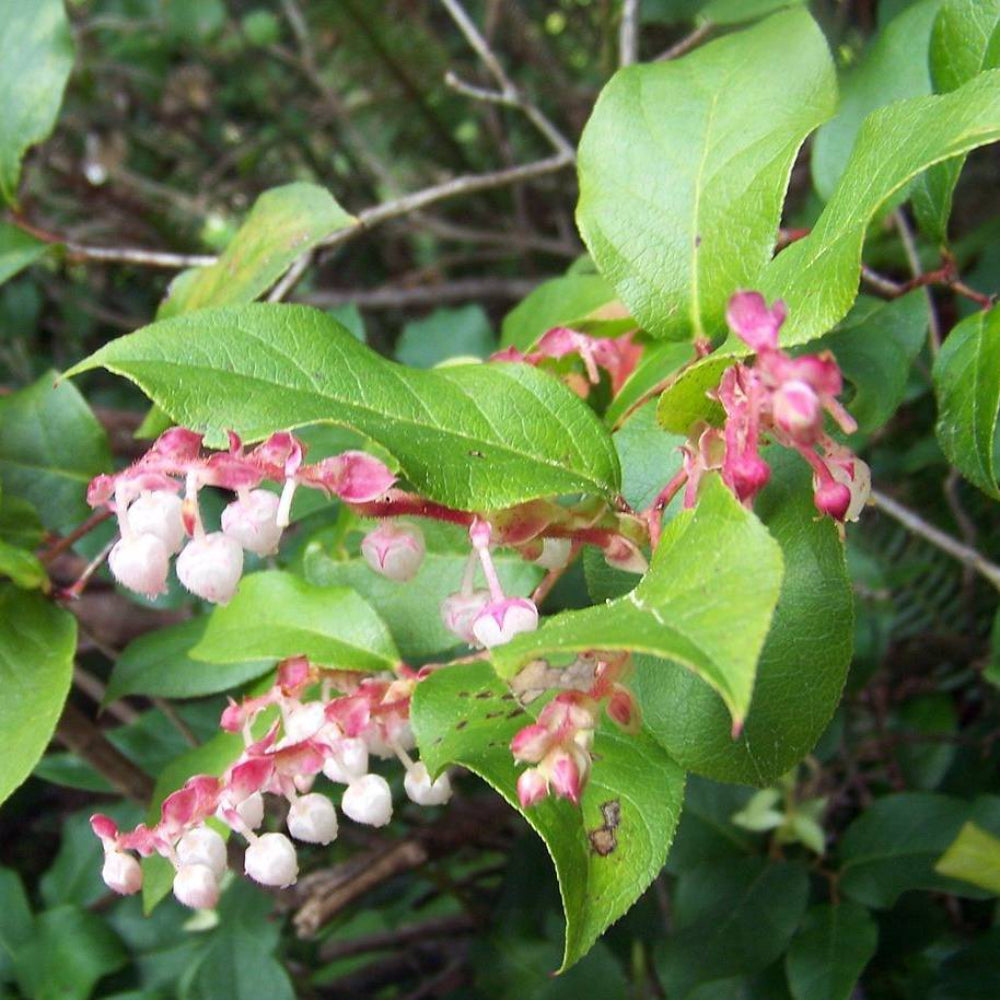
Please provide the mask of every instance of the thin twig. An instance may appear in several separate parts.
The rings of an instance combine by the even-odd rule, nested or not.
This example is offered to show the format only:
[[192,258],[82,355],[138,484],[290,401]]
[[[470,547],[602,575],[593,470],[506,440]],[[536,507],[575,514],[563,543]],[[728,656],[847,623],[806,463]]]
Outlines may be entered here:
[[623,67],[634,64],[638,58],[639,28],[639,0],[623,0],[621,19],[619,29],[619,65]]
[[111,512],[106,510],[96,512],[71,532],[53,542],[39,557],[43,564],[48,565],[57,557],[70,548],[79,540],[112,516]]
[[657,62],[670,61],[681,57],[696,47],[711,34],[715,27],[714,23],[706,21],[700,25],[689,34],[667,49],[654,59]]
[[[893,213],[893,221],[899,235],[913,277],[918,283],[923,276],[923,268],[921,263],[914,233],[902,209],[896,209]],[[926,287],[924,292],[928,313],[928,327],[929,347],[932,355],[936,355],[941,345],[941,329],[932,294]]]
[[[106,685],[98,678],[78,665],[73,669],[73,682],[74,686],[91,698],[98,706],[102,706],[106,693]],[[104,707],[108,714],[116,718],[124,724],[128,725],[138,721],[141,715],[123,701],[116,701]]]
[[199,747],[199,741],[191,728],[169,701],[160,697],[151,697],[151,703],[159,710],[187,744],[192,747]]
[[324,308],[336,308],[349,304],[368,309],[398,308],[485,299],[506,300],[519,300],[536,287],[539,281],[532,279],[477,279],[473,278],[422,286],[406,287],[386,286],[374,289],[361,289],[344,291],[320,290],[301,297],[300,301]]
[[280,302],[296,285],[312,262],[313,256],[311,251],[300,256],[276,284],[267,297],[267,302]]
[[987,559],[975,549],[961,542],[932,525],[914,512],[900,504],[887,495],[873,489],[871,493],[871,499],[875,506],[900,523],[908,530],[951,556],[965,566],[973,570],[987,580],[991,585],[1000,591],[1000,567]]

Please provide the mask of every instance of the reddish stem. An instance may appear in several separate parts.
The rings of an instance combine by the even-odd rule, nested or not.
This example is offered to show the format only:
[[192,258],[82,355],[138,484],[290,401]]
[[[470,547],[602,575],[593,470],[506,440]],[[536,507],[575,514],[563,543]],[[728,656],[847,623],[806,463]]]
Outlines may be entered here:
[[64,552],[71,548],[75,543],[112,516],[112,512],[108,510],[102,510],[95,513],[70,533],[52,543],[39,557],[42,563],[47,565]]

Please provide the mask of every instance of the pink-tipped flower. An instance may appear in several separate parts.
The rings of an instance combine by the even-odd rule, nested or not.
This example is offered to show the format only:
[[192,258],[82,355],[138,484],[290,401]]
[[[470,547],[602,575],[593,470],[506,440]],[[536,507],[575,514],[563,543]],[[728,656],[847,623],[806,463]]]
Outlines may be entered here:
[[517,791],[520,804],[522,809],[526,809],[545,798],[548,793],[548,783],[546,779],[537,768],[529,768],[520,775],[517,782]]
[[771,403],[773,420],[778,429],[785,432],[793,440],[806,445],[814,443],[821,433],[823,425],[823,412],[819,397],[810,385],[801,380],[791,379],[781,384],[773,394]]
[[611,696],[608,701],[606,709],[609,717],[624,731],[631,734],[637,733],[641,728],[641,713],[638,703],[632,693],[625,687],[621,685],[614,685]]
[[425,545],[422,532],[415,525],[403,523],[393,523],[386,521],[367,534],[361,544],[361,551],[368,565],[375,571],[395,581],[404,582],[411,580],[419,570],[425,554]]
[[374,501],[386,493],[397,479],[384,463],[370,455],[359,451],[348,451],[339,455],[325,459],[303,471],[303,478],[348,502],[359,504]]
[[182,500],[177,494],[163,490],[157,490],[142,493],[128,508],[126,515],[132,533],[138,535],[153,535],[161,540],[170,555],[178,553],[184,544],[185,533],[182,518]]
[[293,838],[302,842],[326,845],[332,842],[338,835],[338,823],[335,808],[329,798],[319,793],[311,793],[298,798],[290,805],[287,821],[289,832]]
[[342,810],[349,818],[359,823],[376,827],[385,826],[390,821],[392,814],[392,796],[388,783],[379,775],[369,773],[353,781],[344,792],[341,803]]
[[647,559],[637,545],[622,536],[614,536],[603,549],[605,560],[609,566],[630,573],[642,575],[648,570],[649,566]]
[[200,863],[181,864],[176,873],[173,883],[173,892],[178,901],[184,905],[194,909],[212,909],[217,905],[219,897],[219,883],[217,874],[209,867]]
[[289,743],[297,743],[311,738],[319,733],[327,723],[325,713],[325,705],[320,701],[314,701],[298,705],[290,709],[285,716],[284,725],[285,740]]
[[831,474],[835,480],[847,487],[851,495],[851,501],[844,516],[845,521],[856,522],[871,496],[871,472],[867,463],[850,453],[842,454],[836,453],[829,458],[828,466]]
[[323,765],[323,773],[331,781],[347,785],[368,773],[369,759],[369,751],[366,742],[360,738],[339,738],[335,737],[331,740],[332,748]]
[[265,833],[247,847],[244,859],[244,868],[247,875],[262,885],[283,888],[295,883],[298,875],[298,867],[296,851],[291,841],[285,835],[278,833]]
[[107,850],[101,874],[104,882],[112,891],[121,895],[131,895],[140,890],[142,886],[142,871],[140,865],[133,856],[122,851],[114,850]]
[[264,803],[262,794],[258,791],[251,794],[236,805],[235,809],[241,821],[251,830],[256,830],[262,825],[264,817]]
[[537,630],[539,618],[535,604],[527,598],[506,598],[488,603],[474,620],[472,630],[477,641],[488,649],[511,641],[517,634]]
[[197,459],[202,444],[203,436],[185,428],[175,427],[166,431],[157,438],[151,450],[155,454],[178,464],[187,463]]
[[767,483],[770,477],[770,467],[758,454],[747,453],[729,458],[728,454],[723,467],[723,478],[731,487],[741,502],[750,502]]
[[169,566],[169,552],[161,538],[151,534],[138,534],[121,538],[111,550],[108,561],[111,572],[117,581],[127,588],[151,598],[165,592]]
[[283,529],[277,524],[279,496],[266,490],[257,489],[249,491],[226,507],[221,516],[221,526],[224,533],[238,542],[241,547],[259,556],[266,556],[277,552]]
[[540,722],[527,725],[516,733],[510,744],[511,753],[515,760],[523,762],[538,763],[542,760],[551,748],[559,739],[558,727],[551,727]]
[[443,773],[435,780],[431,781],[427,768],[422,762],[418,762],[408,769],[404,781],[404,789],[409,799],[420,806],[436,806],[445,804],[451,799],[452,790],[447,773]]
[[191,593],[213,603],[226,604],[235,595],[243,569],[243,549],[236,540],[222,532],[215,532],[191,540],[178,557],[176,566],[177,574],[181,582]]
[[[575,805],[579,805],[590,759],[580,751],[575,753],[570,748],[556,752],[547,762],[552,790],[560,797],[568,799]],[[580,766],[586,761],[586,767]]]
[[465,642],[471,644],[476,638],[473,629],[474,622],[489,602],[490,596],[488,590],[480,589],[465,595],[460,592],[452,594],[442,601],[440,607],[442,621],[447,629]]
[[739,291],[729,299],[726,315],[727,323],[732,331],[744,341],[755,353],[777,348],[779,331],[788,313],[783,302],[778,299],[769,310],[764,298],[760,293],[752,291]]
[[572,541],[567,538],[543,538],[541,552],[534,560],[536,564],[549,571],[558,571],[567,565],[572,551]]
[[840,522],[844,521],[851,506],[852,497],[850,489],[832,478],[819,484],[814,491],[814,504],[820,513],[831,517]]
[[182,865],[196,865],[208,867],[220,879],[227,867],[227,854],[225,842],[219,833],[205,825],[190,830],[182,836],[176,847],[177,857]]

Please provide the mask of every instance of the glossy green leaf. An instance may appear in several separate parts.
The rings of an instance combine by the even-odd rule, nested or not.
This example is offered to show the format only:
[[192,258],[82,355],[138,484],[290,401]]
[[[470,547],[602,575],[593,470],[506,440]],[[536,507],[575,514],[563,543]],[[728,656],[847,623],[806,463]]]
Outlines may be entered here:
[[[350,587],[369,602],[389,628],[403,659],[417,661],[455,647],[461,641],[444,627],[440,613],[440,603],[446,597],[458,591],[469,556],[468,534],[464,529],[432,522],[421,522],[427,550],[417,576],[405,583],[394,581],[372,571],[360,555],[337,558],[330,554],[319,539],[306,546],[302,559],[304,577],[313,585]],[[528,596],[543,576],[543,570],[509,549],[498,549],[493,557],[506,594]]]
[[0,399],[0,480],[5,495],[33,503],[46,527],[56,530],[72,528],[92,513],[86,502],[86,485],[94,475],[111,469],[111,458],[105,433],[76,388],[65,383],[53,388],[54,374],[46,374],[31,386]]
[[115,662],[104,698],[106,704],[126,696],[135,694],[173,698],[192,698],[229,690],[263,675],[274,665],[274,658],[218,663],[207,669],[205,662],[191,657],[189,652],[201,641],[209,620],[203,617],[153,631],[139,637],[126,647]]
[[73,65],[73,44],[63,0],[34,0],[30,4],[17,0],[1,0],[0,5],[0,106],[4,109],[0,121],[0,199],[10,204],[15,203],[22,158],[30,147],[46,138],[54,127],[62,100],[63,91]]
[[979,892],[967,883],[946,877],[935,869],[935,865],[955,840],[967,820],[998,824],[996,801],[984,797],[973,804],[941,794],[910,792],[891,795],[877,800],[848,827],[838,847],[841,861],[839,887],[845,895],[867,906],[885,908],[892,906],[901,893],[915,889],[946,892],[975,897]]
[[845,167],[863,120],[871,111],[897,100],[931,94],[931,79],[926,57],[932,28],[941,0],[923,0],[909,7],[881,28],[859,64],[847,73],[843,81],[836,115],[817,130],[810,161],[814,185],[822,198],[829,199]]
[[719,25],[738,24],[755,19],[785,8],[802,4],[805,0],[710,0],[702,6],[701,15],[705,20]]
[[[666,483],[680,469],[682,456],[679,449],[684,440],[681,436],[664,432],[657,422],[655,401],[651,400],[639,409],[625,425],[613,435],[622,468],[622,494],[634,510],[645,510],[652,504]],[[629,575],[633,586],[636,577]],[[604,556],[597,556],[603,562]]]
[[33,505],[28,502],[7,494],[0,494],[0,539],[19,548],[33,550],[41,544],[45,536],[45,530]]
[[0,221],[0,283],[7,281],[43,255],[47,249],[47,245],[14,225]]
[[305,656],[318,665],[339,669],[370,671],[390,669],[399,662],[399,656],[387,627],[367,602],[347,587],[317,587],[290,573],[268,570],[250,575],[242,579],[238,593],[228,605],[217,607],[210,615],[202,637],[189,651],[193,659],[214,663],[243,663],[247,661]]
[[694,359],[694,353],[690,344],[682,342],[656,342],[646,345],[638,365],[609,405],[605,413],[605,421],[609,426],[618,427],[626,421],[645,397],[652,397],[653,391],[667,380],[677,375],[683,367]]
[[670,660],[689,669],[718,693],[738,728],[749,708],[759,656],[777,600],[783,572],[781,550],[760,522],[735,500],[717,477],[707,480],[696,509],[679,514],[666,526],[648,573],[631,593],[608,604],[549,617],[537,632],[523,634],[492,651],[493,664],[501,676],[511,678],[530,660],[583,651],[625,649]]
[[25,995],[35,1000],[87,1000],[96,984],[101,978],[125,965],[128,957],[121,940],[100,916],[75,906],[65,905],[44,912],[36,917],[33,936],[15,955],[15,969],[18,981]]
[[657,416],[662,427],[669,432],[686,436],[695,422],[705,420],[715,425],[721,425],[724,417],[723,409],[717,400],[709,397],[708,393],[717,388],[725,370],[734,363],[735,357],[727,353],[713,353],[691,365],[679,374],[677,378],[659,397]]
[[451,358],[486,358],[494,349],[496,340],[489,318],[480,305],[468,305],[460,308],[439,308],[426,317],[405,324],[396,345],[395,356],[400,363],[419,368],[430,368]]
[[[566,936],[562,970],[570,967],[585,954],[604,930],[627,911],[662,868],[680,814],[684,774],[645,732],[628,737],[609,724],[601,727],[594,742],[595,764],[579,810],[564,800],[547,799],[524,812],[525,818],[545,842],[556,868],[566,919]],[[458,763],[482,777],[517,810],[517,771],[508,744],[519,729],[532,721],[484,662],[454,665],[425,679],[414,692],[411,719],[424,762],[435,773],[450,763]]]
[[860,975],[876,951],[878,939],[878,926],[865,908],[848,900],[836,905],[823,905],[812,907],[791,944],[785,961],[790,989],[795,1000],[849,1000]]
[[12,958],[17,952],[31,937],[33,930],[33,915],[22,880],[16,871],[6,868],[0,868],[0,896],[5,904],[0,909],[0,982],[5,982],[13,976]]
[[808,894],[808,878],[805,869],[799,865],[756,858],[724,858],[711,861],[681,873],[673,899],[673,931],[657,949],[655,958],[658,974],[669,996],[685,997],[696,985],[740,975],[749,975],[762,971],[783,953],[805,911]]
[[[997,68],[1000,63],[1000,2],[996,0],[943,0],[933,28],[930,49],[930,68],[935,91],[942,93],[952,91],[972,79],[984,70]],[[913,205],[920,227],[928,236],[941,242],[945,242],[954,191],[965,162],[964,154],[936,165],[920,178],[913,191]]]
[[1000,308],[985,312],[977,312],[954,327],[935,360],[933,376],[938,405],[937,439],[946,456],[966,478],[992,497],[999,498],[996,463],[996,436],[998,416],[1000,412]]
[[76,621],[68,612],[52,604],[36,592],[21,590],[7,583],[0,583],[0,677],[0,732],[4,733],[5,749],[0,767],[0,803],[28,777],[50,740],[69,690],[76,643]]
[[593,332],[599,335],[610,335],[635,326],[624,307],[618,302],[614,288],[600,275],[589,273],[570,273],[541,284],[504,317],[501,329],[501,343],[503,347],[513,346],[526,351],[550,328],[562,326]]
[[219,309],[159,322],[109,344],[73,369],[72,375],[101,365],[134,381],[180,424],[209,432],[209,441],[222,445],[228,428],[253,441],[277,429],[326,422],[349,426],[375,440],[395,456],[409,481],[422,493],[441,502],[478,509],[496,509],[541,496],[575,492],[613,494],[618,488],[619,469],[611,440],[589,408],[557,380],[529,366],[518,364],[472,364],[428,371],[411,370],[381,359],[325,314],[300,306],[260,304],[234,309]]
[[0,578],[5,577],[11,579],[17,586],[28,589],[45,588],[48,584],[48,577],[45,569],[38,557],[31,552],[15,546],[0,539]]
[[958,835],[934,866],[938,874],[973,884],[995,895],[1000,895],[1000,839],[971,822],[967,822],[960,829]]
[[720,331],[726,302],[736,289],[755,285],[773,250],[790,169],[804,138],[833,111],[835,92],[834,70],[823,34],[805,10],[798,10],[774,15],[752,28],[721,38],[676,61],[627,67],[616,74],[602,93],[582,137],[579,154],[580,196],[577,223],[596,263],[644,329],[654,336],[682,340]]
[[[764,453],[772,468],[772,481],[755,502],[755,512],[782,550],[785,570],[777,605],[757,666],[752,705],[740,739],[731,739],[731,719],[711,688],[679,663],[639,657],[634,685],[649,729],[683,767],[716,780],[766,785],[778,778],[811,750],[829,722],[840,699],[850,659],[853,636],[851,588],[846,571],[843,547],[833,522],[817,519],[812,502],[809,470],[799,457],[772,447]],[[744,585],[757,587],[756,567],[744,572]],[[727,560],[740,559],[740,554],[726,551]],[[705,560],[705,549],[692,558]],[[720,551],[711,542],[708,552]]]
[[175,279],[159,312],[159,317],[164,318],[211,306],[240,305],[252,302],[274,284],[297,258],[337,231],[356,224],[356,220],[342,209],[327,190],[314,184],[296,182],[266,192],[257,199],[248,217],[217,262],[213,265],[184,272]]
[[948,95],[913,98],[895,103],[870,114],[861,127],[853,151],[835,191],[809,235],[786,248],[765,269],[757,286],[769,300],[784,298],[790,312],[780,336],[784,347],[805,343],[830,330],[848,312],[857,295],[863,243],[870,221],[912,178],[934,164],[1000,139],[1000,71],[989,71]]

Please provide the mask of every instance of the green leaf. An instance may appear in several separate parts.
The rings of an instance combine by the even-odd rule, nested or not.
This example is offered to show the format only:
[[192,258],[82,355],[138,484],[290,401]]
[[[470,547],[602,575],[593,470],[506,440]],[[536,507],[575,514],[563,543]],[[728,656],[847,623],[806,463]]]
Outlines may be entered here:
[[737,24],[752,20],[781,9],[801,4],[804,0],[710,0],[702,7],[701,16],[709,22],[722,25]]
[[257,199],[248,217],[217,262],[213,265],[184,272],[175,279],[159,312],[160,319],[210,306],[242,305],[253,301],[274,284],[295,260],[332,234],[356,223],[323,187],[302,182],[296,182],[266,192]]
[[0,221],[0,283],[7,281],[43,255],[47,249],[47,244],[37,239],[18,227],[6,222]]
[[[685,441],[682,437],[664,432],[657,423],[655,401],[651,400],[639,409],[625,425],[613,435],[622,468],[622,494],[634,510],[645,510],[653,503],[667,481],[680,469],[682,457],[678,447]],[[626,574],[634,585],[634,575]],[[597,556],[599,562],[604,562],[603,557]]]
[[[829,722],[840,699],[849,663],[853,638],[852,597],[841,540],[832,521],[817,519],[812,501],[809,470],[799,457],[772,447],[764,455],[772,466],[772,480],[754,504],[756,512],[782,550],[785,570],[778,601],[757,667],[753,703],[739,741],[731,738],[731,720],[709,685],[676,663],[639,657],[634,685],[649,730],[684,767],[717,780],[769,785],[810,751]],[[718,550],[714,541],[693,558],[699,562]],[[756,566],[746,574],[747,584],[757,587]],[[714,582],[707,591],[714,594]]]
[[451,358],[484,358],[494,350],[495,337],[489,318],[480,305],[468,305],[460,308],[439,308],[423,319],[411,321],[405,325],[396,346],[395,356],[400,363],[419,368],[430,368]]
[[762,971],[783,953],[805,911],[808,897],[808,879],[805,869],[799,865],[756,858],[722,858],[681,873],[673,900],[673,930],[656,951],[656,969],[669,996],[685,997],[698,984]]
[[935,865],[934,870],[941,875],[967,882],[986,890],[995,895],[1000,895],[1000,840],[970,821],[960,828],[958,835]]
[[15,958],[15,968],[19,984],[26,995],[35,1000],[87,1000],[98,980],[124,966],[128,957],[120,939],[101,917],[76,906],[64,905],[44,912],[36,918],[33,936],[18,952]]
[[130,643],[116,660],[105,694],[104,703],[108,704],[124,696],[137,694],[170,698],[192,698],[229,690],[265,674],[274,664],[274,658],[220,663],[208,670],[204,661],[191,658],[190,651],[201,641],[209,621],[203,617],[149,632]]
[[917,792],[896,794],[879,799],[849,826],[840,843],[841,864],[839,886],[845,895],[870,907],[887,908],[892,906],[901,893],[915,889],[944,892],[975,897],[979,893],[967,883],[946,877],[934,869],[937,862],[955,840],[965,822],[970,819],[995,818],[995,807],[988,798],[972,804],[944,795]]
[[948,460],[957,467],[964,477],[994,498],[1000,499],[996,466],[996,436],[998,416],[1000,412],[1000,308],[985,312],[977,312],[955,326],[945,341],[934,363],[933,376],[938,405],[937,439]]
[[22,946],[30,940],[33,930],[33,914],[20,876],[16,871],[6,868],[0,868],[0,897],[4,904],[0,911],[0,982],[4,982],[13,977],[12,966],[12,958]]
[[[594,743],[595,765],[578,810],[565,800],[546,799],[522,814],[543,839],[555,865],[566,918],[566,936],[562,972],[580,959],[608,926],[624,914],[661,870],[680,814],[684,780],[683,773],[646,733],[627,736],[608,724],[599,730]],[[449,763],[458,763],[481,776],[517,810],[516,769],[508,744],[518,730],[532,721],[485,663],[457,664],[433,674],[418,685],[413,698],[411,719],[423,759],[435,774]]]
[[501,343],[503,347],[513,346],[526,351],[549,329],[562,326],[606,336],[632,328],[636,325],[619,302],[611,285],[601,275],[571,273],[542,283],[504,317],[501,329]]
[[720,695],[737,729],[749,710],[758,658],[778,597],[783,569],[780,549],[760,522],[738,502],[715,475],[706,484],[696,508],[678,515],[666,525],[648,573],[632,593],[602,606],[567,612],[548,618],[538,631],[524,634],[492,651],[494,665],[501,677],[511,678],[530,660],[575,652],[622,649],[650,654],[685,666]]
[[695,421],[705,420],[717,426],[723,423],[724,413],[720,403],[706,394],[717,387],[725,370],[734,363],[735,357],[731,354],[715,352],[696,362],[681,372],[675,381],[660,395],[657,414],[660,425],[669,432],[686,436]]
[[[954,90],[967,82],[984,70],[997,68],[1000,63],[1000,2],[996,0],[944,0],[934,23],[930,47],[930,68],[935,90],[944,93]],[[965,162],[964,154],[934,166],[920,178],[913,191],[913,206],[921,229],[930,237],[940,242],[945,242],[954,191]]]
[[871,220],[912,178],[934,164],[1000,139],[1000,71],[989,71],[948,95],[923,97],[896,102],[869,115],[861,127],[853,151],[835,191],[809,236],[784,249],[767,267],[756,285],[768,300],[783,298],[790,313],[782,330],[781,342],[786,347],[805,343],[826,332],[847,314],[857,295],[864,238]]
[[72,615],[52,604],[36,592],[20,590],[8,584],[0,584],[0,647],[0,730],[4,735],[5,749],[0,767],[0,802],[4,801],[28,776],[51,738],[69,690],[76,643],[76,622]]
[[854,395],[846,408],[857,419],[861,433],[870,433],[888,422],[904,398],[911,369],[925,342],[928,320],[928,307],[924,290],[916,289],[896,300],[885,302],[862,296],[840,326],[834,331],[808,347],[810,354],[825,349],[832,351],[847,381],[854,386]]
[[683,342],[655,342],[645,345],[641,359],[635,369],[605,411],[605,421],[609,426],[618,427],[631,416],[630,412],[644,396],[651,395],[654,389],[673,376],[684,366],[695,359],[691,344]]
[[603,91],[580,142],[578,225],[593,258],[643,328],[653,336],[681,339],[711,335],[721,329],[726,302],[736,288],[754,287],[773,250],[790,169],[804,138],[834,110],[835,74],[823,34],[805,10],[776,14],[752,28],[726,36],[676,61],[627,67],[617,73]]
[[[389,628],[401,655],[408,661],[418,661],[456,646],[460,642],[442,623],[439,604],[446,597],[458,591],[469,555],[468,532],[454,526],[426,522],[421,525],[428,549],[417,575],[410,581],[401,583],[374,572],[359,555],[340,559],[330,556],[319,539],[308,544],[303,555],[303,574],[310,584],[326,587],[335,586],[350,587],[369,602]],[[529,596],[544,572],[509,549],[498,549],[493,557],[505,592],[513,596]]]
[[858,66],[846,74],[841,86],[841,93],[836,115],[818,130],[813,143],[811,166],[814,185],[822,198],[829,199],[845,167],[863,120],[871,111],[897,100],[931,94],[931,80],[926,58],[932,27],[941,0],[923,0],[904,10],[880,30]]
[[380,358],[325,314],[302,306],[261,304],[232,309],[219,309],[159,322],[109,344],[70,371],[72,375],[101,365],[134,381],[179,424],[209,432],[209,443],[223,445],[229,428],[251,441],[279,429],[326,422],[349,426],[385,447],[398,461],[409,481],[422,493],[442,503],[476,509],[496,509],[545,495],[580,492],[610,495],[617,491],[619,472],[611,439],[588,407],[557,380],[525,364],[473,364],[429,371],[410,370]]
[[388,629],[368,603],[347,587],[317,587],[290,573],[278,571],[254,573],[244,578],[236,595],[228,605],[214,609],[209,618],[202,637],[189,651],[193,659],[214,663],[242,663],[246,661],[304,656],[319,665],[337,669],[372,671],[392,669],[400,659]]
[[15,204],[22,159],[28,148],[46,138],[53,129],[58,115],[64,89],[73,64],[73,44],[63,0],[40,0],[27,4],[14,0],[3,0],[0,4],[0,107],[4,108],[0,121],[0,198],[9,204]]
[[980,933],[973,943],[950,954],[936,971],[933,986],[927,995],[929,1000],[990,1000],[1000,994],[1000,929],[994,928]]
[[11,579],[17,586],[27,589],[47,588],[48,577],[44,567],[38,558],[31,552],[8,543],[0,539],[0,578],[5,577]]
[[45,530],[34,508],[30,503],[3,493],[0,497],[0,539],[19,548],[32,550],[38,547],[45,537]]
[[878,939],[878,926],[865,908],[848,900],[837,905],[814,906],[808,912],[788,951],[785,964],[790,987],[794,1000],[849,1000],[859,977],[876,950]]
[[34,504],[46,527],[61,531],[75,526],[92,512],[86,502],[86,489],[91,477],[111,468],[111,458],[105,433],[76,388],[68,383],[53,387],[54,374],[45,374],[33,385],[0,399],[0,480],[5,494]]

